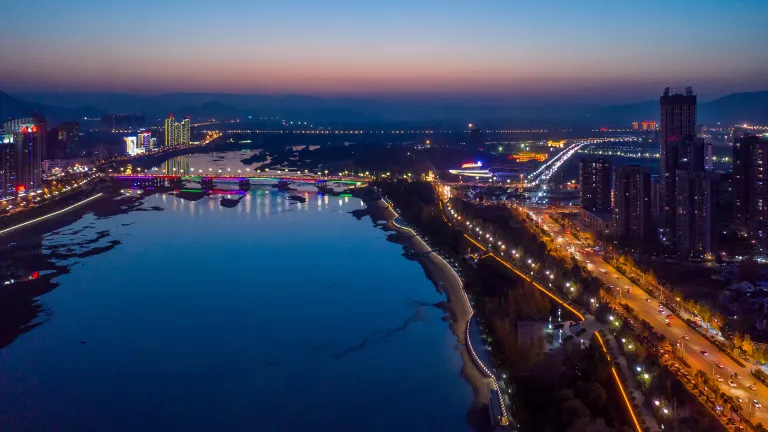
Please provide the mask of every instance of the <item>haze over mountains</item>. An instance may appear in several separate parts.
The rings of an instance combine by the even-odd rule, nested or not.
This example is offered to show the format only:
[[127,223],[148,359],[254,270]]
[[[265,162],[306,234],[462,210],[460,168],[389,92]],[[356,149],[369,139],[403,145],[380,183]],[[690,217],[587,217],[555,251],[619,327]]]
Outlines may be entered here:
[[[370,125],[392,123],[412,123],[427,122],[435,124],[460,125],[470,121],[489,125],[517,127],[533,126],[537,127],[550,126],[626,127],[633,121],[652,120],[659,118],[659,101],[653,100],[623,105],[602,106],[594,104],[524,102],[515,100],[455,98],[423,100],[382,100],[344,97],[330,98],[296,95],[273,96],[254,94],[178,93],[149,96],[101,93],[22,93],[11,96],[0,91],[0,118],[24,116],[38,111],[52,123],[85,117],[95,117],[109,113],[142,113],[152,122],[165,117],[170,113],[200,119],[216,118],[222,120],[267,117],[278,117],[288,120],[312,122],[317,125]],[[745,123],[768,124],[768,91],[735,93],[707,102],[699,103],[699,122],[713,125],[719,122],[725,125]]]

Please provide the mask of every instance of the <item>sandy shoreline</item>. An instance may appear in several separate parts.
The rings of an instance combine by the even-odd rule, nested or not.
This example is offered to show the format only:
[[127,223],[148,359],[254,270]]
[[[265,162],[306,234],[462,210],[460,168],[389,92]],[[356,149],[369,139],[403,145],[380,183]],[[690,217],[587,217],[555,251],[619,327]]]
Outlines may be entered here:
[[[488,405],[490,393],[491,383],[475,365],[468,351],[466,337],[466,330],[472,313],[463,299],[463,287],[461,282],[443,260],[434,254],[426,254],[416,259],[423,267],[427,275],[435,284],[436,288],[447,296],[447,307],[452,319],[450,325],[452,331],[458,341],[463,362],[462,373],[464,377],[473,389],[474,396],[473,407]],[[386,230],[399,234],[395,242],[402,245],[407,252],[414,252],[418,254],[429,252],[430,248],[417,236],[411,231],[397,226],[394,222],[398,215],[382,200],[366,201],[367,211],[374,223],[381,223]]]

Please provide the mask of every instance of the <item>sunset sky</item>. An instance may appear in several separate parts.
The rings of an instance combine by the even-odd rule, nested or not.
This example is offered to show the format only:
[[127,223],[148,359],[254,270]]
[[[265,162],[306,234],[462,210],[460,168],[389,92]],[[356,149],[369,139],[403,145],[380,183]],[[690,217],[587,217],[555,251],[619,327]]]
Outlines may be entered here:
[[13,0],[4,3],[0,40],[0,91],[107,91],[144,93],[183,92],[290,93],[329,95],[550,95],[577,98],[627,99],[657,95],[665,85],[694,85],[702,95],[718,96],[733,91],[768,90],[768,0],[655,0],[639,2],[609,0],[462,0],[389,0],[385,1],[303,0],[195,0],[179,1]]

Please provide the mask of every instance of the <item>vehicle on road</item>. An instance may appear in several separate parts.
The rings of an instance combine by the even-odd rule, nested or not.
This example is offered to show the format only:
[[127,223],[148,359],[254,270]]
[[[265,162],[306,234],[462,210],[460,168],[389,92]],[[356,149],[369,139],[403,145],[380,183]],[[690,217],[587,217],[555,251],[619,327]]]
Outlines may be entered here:
[[650,302],[652,300],[650,298],[646,298],[646,302]]
[[749,385],[748,388],[754,391],[758,390],[757,389],[756,385],[753,383]]
[[737,387],[736,383],[735,383],[731,380],[729,380],[728,383],[730,386],[735,388],[736,387]]
[[703,350],[699,352],[704,356],[707,356],[708,354],[708,352]]
[[667,320],[666,324],[668,327],[672,327],[672,323],[668,320]]
[[743,403],[744,401],[743,399],[739,397],[735,397],[735,398],[739,403]]
[[607,270],[603,269],[600,269],[601,272],[605,274],[607,274]]
[[755,407],[756,408],[760,408],[761,406],[761,405],[757,400],[753,400],[752,402]]
[[719,382],[723,382],[724,380],[723,378],[718,375],[715,375],[715,379]]
[[722,369],[723,367],[724,369],[724,365],[720,362],[715,362],[715,364],[717,367]]
[[684,338],[682,339],[689,340],[690,338],[690,336],[686,334],[685,333],[682,337]]

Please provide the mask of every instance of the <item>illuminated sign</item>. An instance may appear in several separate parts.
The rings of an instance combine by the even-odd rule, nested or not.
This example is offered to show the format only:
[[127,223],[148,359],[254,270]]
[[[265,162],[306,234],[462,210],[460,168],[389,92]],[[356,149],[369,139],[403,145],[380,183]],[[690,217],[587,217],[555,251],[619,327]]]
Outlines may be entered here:
[[482,167],[482,162],[480,161],[476,161],[478,162],[471,162],[462,164],[461,168],[473,168]]
[[24,185],[18,185],[17,184],[16,189],[17,194],[24,194],[26,189]]

